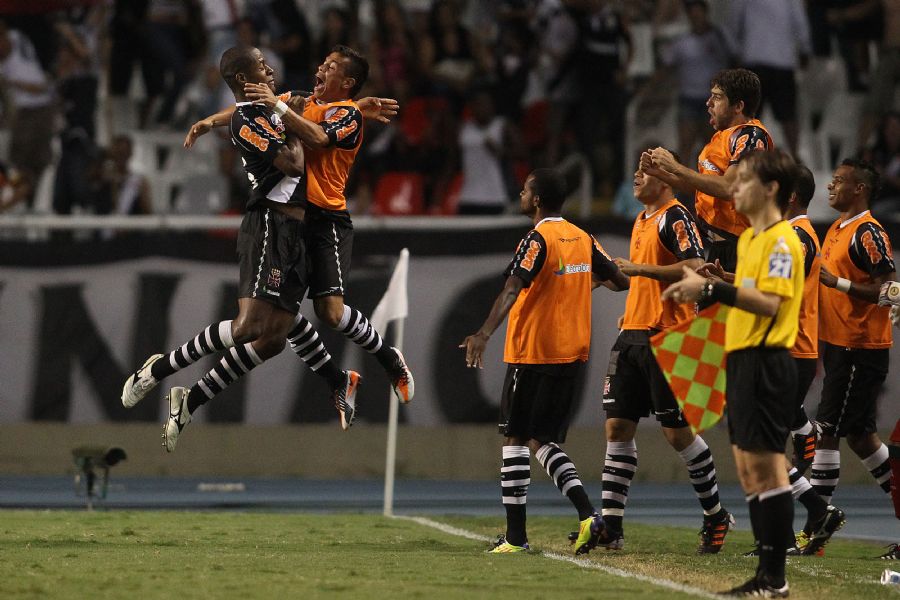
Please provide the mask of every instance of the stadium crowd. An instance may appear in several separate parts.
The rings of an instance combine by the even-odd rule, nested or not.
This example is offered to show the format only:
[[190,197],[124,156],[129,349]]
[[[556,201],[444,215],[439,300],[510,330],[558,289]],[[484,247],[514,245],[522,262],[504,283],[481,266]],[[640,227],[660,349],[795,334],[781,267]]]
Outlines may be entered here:
[[[572,154],[584,158],[564,165],[588,165],[596,209],[630,216],[640,207],[630,196],[630,154],[661,140],[677,148],[685,164],[691,165],[709,130],[705,104],[710,76],[725,66],[749,66],[761,74],[765,99],[780,128],[779,144],[819,170],[829,171],[841,156],[861,154],[875,162],[885,180],[884,193],[873,209],[885,217],[900,200],[900,117],[891,111],[900,37],[900,5],[887,0],[804,1],[578,0],[328,0],[37,0],[6,2],[0,9],[0,89],[3,99],[0,154],[4,189],[0,211],[73,213],[220,212],[239,207],[247,186],[236,154],[223,139],[204,159],[215,163],[201,181],[184,166],[176,143],[144,147],[153,142],[179,139],[189,124],[231,102],[217,74],[222,51],[239,41],[261,47],[274,66],[279,89],[309,90],[316,63],[337,42],[362,50],[371,64],[371,77],[361,95],[396,97],[402,106],[400,117],[388,125],[371,123],[348,191],[356,214],[493,214],[515,209],[514,197],[531,168],[559,165]],[[851,140],[825,136],[823,154],[812,139],[829,126],[827,99],[839,91],[840,119],[858,126]],[[209,189],[209,182],[222,192],[216,202],[191,202],[192,191]],[[156,154],[158,169],[147,168],[147,154]],[[122,160],[132,146],[135,160]]]

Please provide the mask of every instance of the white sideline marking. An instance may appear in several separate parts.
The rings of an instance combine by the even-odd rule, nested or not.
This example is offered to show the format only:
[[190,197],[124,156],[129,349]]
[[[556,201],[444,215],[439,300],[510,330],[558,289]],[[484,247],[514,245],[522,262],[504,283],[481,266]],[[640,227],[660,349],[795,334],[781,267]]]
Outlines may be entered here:
[[[583,568],[599,570],[615,576],[643,581],[657,586],[705,598],[720,599],[719,595],[697,588],[668,580],[631,572],[618,568],[605,565],[583,558],[559,554],[552,552],[541,552],[541,556],[554,560],[572,563]],[[473,540],[487,542],[492,541],[490,537],[455,527],[423,517],[402,516],[396,515],[392,518],[408,520],[453,535]]]

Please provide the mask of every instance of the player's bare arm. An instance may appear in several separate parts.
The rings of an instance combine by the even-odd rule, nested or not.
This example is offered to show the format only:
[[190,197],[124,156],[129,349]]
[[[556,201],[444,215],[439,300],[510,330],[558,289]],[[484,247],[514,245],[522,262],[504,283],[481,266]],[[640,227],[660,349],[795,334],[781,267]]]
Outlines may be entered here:
[[592,274],[592,290],[602,286],[616,292],[628,290],[630,287],[630,278],[620,270],[617,270],[611,278],[607,280],[602,280],[597,278],[596,274]]
[[305,170],[305,164],[302,144],[299,139],[289,135],[273,162],[274,166],[286,175],[290,177],[297,177],[302,176]]
[[459,347],[466,349],[466,366],[472,368],[483,368],[483,354],[488,340],[493,333],[505,319],[515,302],[525,283],[520,277],[513,275],[508,277],[503,289],[496,299],[488,316],[478,331],[466,337]]
[[636,276],[649,278],[665,282],[674,282],[680,280],[683,272],[681,267],[687,267],[695,271],[703,265],[703,261],[700,257],[680,261],[670,265],[642,264],[635,263],[623,258],[615,258],[614,261],[621,271],[626,275],[632,277]]
[[683,180],[672,173],[663,169],[654,162],[652,157],[651,150],[647,150],[642,153],[639,163],[639,170],[650,176],[654,177],[662,181],[674,189],[687,193],[693,194],[696,190]]
[[[722,176],[702,174],[679,163],[669,150],[659,147],[650,151],[651,168],[655,167],[674,177],[679,183],[669,183],[675,187],[693,189],[717,198],[728,199],[732,197],[731,190],[736,174],[735,169],[728,169]],[[657,176],[654,171],[653,175]]]
[[199,137],[209,132],[214,128],[228,125],[236,107],[230,106],[221,111],[198,121],[191,126],[183,144],[186,149],[190,149]]
[[[855,298],[874,304],[878,304],[880,291],[883,284],[896,278],[896,273],[892,271],[886,274],[873,277],[871,282],[867,283],[851,282],[847,294]],[[823,266],[820,269],[820,283],[830,288],[834,288],[837,286],[838,278]]]
[[[782,301],[782,297],[768,292],[763,292],[755,288],[735,287],[725,283],[720,283],[730,287],[735,293],[734,307],[759,315],[767,317],[774,317]],[[686,267],[682,267],[683,278],[679,281],[670,285],[662,294],[662,300],[671,299],[679,303],[694,303],[698,301],[708,280],[693,270]]]
[[695,270],[700,274],[700,275],[707,278],[711,277],[717,279],[733,284],[735,279],[735,274],[728,272],[723,268],[718,258],[712,263],[705,263]]

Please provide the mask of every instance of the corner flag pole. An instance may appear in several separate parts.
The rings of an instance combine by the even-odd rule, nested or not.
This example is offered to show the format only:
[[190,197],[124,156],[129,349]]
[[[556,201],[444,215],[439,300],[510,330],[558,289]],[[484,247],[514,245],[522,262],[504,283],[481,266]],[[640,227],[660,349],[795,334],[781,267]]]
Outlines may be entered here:
[[[407,284],[409,252],[405,247],[401,252],[386,291],[372,315],[370,321],[375,329],[386,333],[387,324],[392,320],[396,320],[395,348],[402,351],[404,327],[404,321],[408,314],[408,303]],[[399,414],[399,401],[391,389],[389,395],[389,406],[383,511],[384,516],[393,516],[393,506],[396,454],[396,444]]]

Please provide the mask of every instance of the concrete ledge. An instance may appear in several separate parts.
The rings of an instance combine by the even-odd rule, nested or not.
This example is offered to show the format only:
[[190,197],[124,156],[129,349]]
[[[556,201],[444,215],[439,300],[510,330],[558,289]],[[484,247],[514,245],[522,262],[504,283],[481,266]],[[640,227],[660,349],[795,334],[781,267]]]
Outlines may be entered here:
[[[55,423],[0,424],[0,475],[53,475],[74,473],[71,449],[82,444],[116,445],[125,448],[129,459],[115,467],[115,475],[144,476],[224,476],[291,477],[326,479],[367,479],[383,477],[385,464],[386,427],[363,424],[343,433],[336,425],[262,426],[199,424],[189,426],[175,453],[167,454],[161,444],[161,424],[106,424],[86,425]],[[461,425],[437,427],[401,427],[398,436],[397,477],[403,479],[497,480],[502,440],[495,426]],[[639,427],[637,438],[639,465],[636,477],[638,481],[687,482],[684,464],[666,442],[654,422]],[[597,428],[573,428],[564,447],[586,482],[600,482],[605,442]],[[720,482],[736,482],[734,463],[724,426],[703,434],[713,451]],[[842,451],[841,483],[872,483],[872,478],[848,448]],[[533,460],[533,477],[539,477],[540,466]]]

